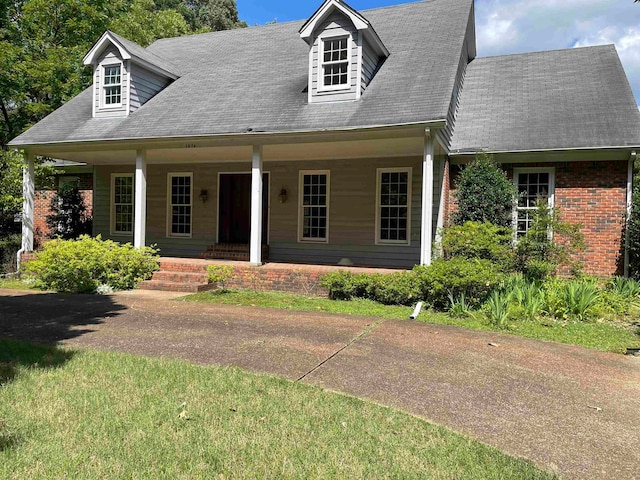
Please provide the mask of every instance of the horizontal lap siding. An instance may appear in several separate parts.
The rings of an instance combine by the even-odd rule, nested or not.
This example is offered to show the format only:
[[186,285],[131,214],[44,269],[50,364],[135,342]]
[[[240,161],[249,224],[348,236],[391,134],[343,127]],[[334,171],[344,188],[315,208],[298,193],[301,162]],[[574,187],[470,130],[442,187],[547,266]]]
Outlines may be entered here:
[[362,82],[361,91],[363,94],[367,87],[373,78],[376,72],[377,67],[380,60],[377,56],[373,51],[367,41],[363,42],[362,55]]
[[117,166],[98,166],[94,167],[94,197],[93,201],[94,205],[93,214],[93,231],[94,235],[100,235],[105,239],[110,239],[120,242],[133,242],[133,235],[111,235],[111,177],[113,173],[130,174],[134,174],[134,166],[119,165]]
[[[270,259],[274,261],[306,263],[335,264],[343,258],[349,258],[358,265],[385,267],[409,268],[419,262],[422,176],[420,156],[411,158],[340,160],[307,162],[265,162],[264,171],[270,173]],[[249,173],[251,163],[179,165],[147,165],[147,244],[156,244],[164,255],[194,257],[205,251],[206,246],[216,242],[216,233],[218,198],[218,173]],[[412,197],[410,246],[375,245],[375,236],[377,168],[412,167]],[[299,206],[298,191],[300,170],[330,170],[329,244],[298,243]],[[193,173],[193,207],[192,238],[167,238],[167,175],[169,173]],[[111,173],[118,172],[134,173],[134,166],[96,167],[96,189],[94,201],[95,220],[94,225],[95,233],[120,241],[131,241],[131,238],[110,236],[110,185]],[[440,190],[438,161],[436,161],[436,183],[434,187],[434,227],[436,220]],[[198,197],[202,189],[207,189],[208,201],[203,204]],[[283,187],[287,192],[287,201],[281,204],[278,196]]]
[[148,70],[136,65],[132,65],[131,70],[131,98],[130,111],[133,112],[143,105],[161,91],[168,85],[169,80],[158,75]]
[[[96,118],[122,117],[126,115],[126,100],[128,96],[128,75],[129,61],[122,61],[119,52],[115,47],[110,46],[101,55],[94,71],[94,99]],[[121,87],[122,103],[120,107],[112,108],[100,108],[100,101],[102,93],[102,73],[104,65],[111,65],[116,64],[122,62],[121,75],[122,89]]]
[[355,100],[356,96],[356,92],[357,78],[360,73],[358,70],[358,51],[357,47],[358,37],[358,32],[350,21],[341,14],[333,14],[319,27],[318,32],[323,32],[323,38],[350,34],[352,35],[350,67],[351,79],[351,85],[349,90],[336,92],[332,91],[323,92],[318,90],[318,86],[322,79],[322,73],[319,67],[320,44],[321,38],[316,38],[312,48],[312,80],[311,85],[313,102],[327,102],[336,101]]

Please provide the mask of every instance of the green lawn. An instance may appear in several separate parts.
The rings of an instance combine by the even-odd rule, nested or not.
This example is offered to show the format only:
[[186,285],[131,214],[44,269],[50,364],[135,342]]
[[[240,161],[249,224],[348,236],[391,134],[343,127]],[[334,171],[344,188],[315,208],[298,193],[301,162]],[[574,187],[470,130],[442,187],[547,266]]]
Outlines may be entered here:
[[32,289],[33,286],[18,279],[8,278],[0,278],[0,288],[9,289],[25,290]]
[[[467,328],[489,331],[494,331],[582,346],[599,350],[620,353],[624,353],[628,347],[640,347],[640,327],[616,325],[610,322],[558,322],[551,319],[532,321],[511,322],[506,328],[495,327],[480,315],[467,318],[456,318],[444,313],[438,313],[430,311],[423,311],[417,320],[429,323],[452,325]],[[308,311],[320,311],[339,314],[372,316],[384,318],[399,319],[408,318],[412,311],[411,307],[388,306],[367,300],[336,301],[317,297],[308,297],[283,293],[246,291],[213,291],[186,296],[179,300],[186,301],[286,309]]]
[[250,374],[235,368],[203,367],[176,360],[153,359],[117,353],[79,352],[0,339],[0,479],[185,478],[374,478],[493,479],[540,479],[555,478],[528,463],[508,456],[492,448],[402,412],[318,388],[267,376]]

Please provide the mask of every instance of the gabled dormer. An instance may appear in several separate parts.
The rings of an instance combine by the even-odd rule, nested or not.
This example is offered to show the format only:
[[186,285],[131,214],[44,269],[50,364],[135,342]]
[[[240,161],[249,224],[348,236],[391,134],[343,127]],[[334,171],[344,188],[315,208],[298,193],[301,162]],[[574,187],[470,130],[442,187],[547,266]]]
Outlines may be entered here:
[[358,100],[369,84],[384,61],[390,54],[368,20],[341,0],[326,0],[323,4],[302,27],[299,32],[301,37],[310,46],[309,59],[309,72],[308,99],[309,103]]
[[179,78],[176,68],[160,57],[149,52],[135,43],[128,40],[110,31],[106,31],[84,58],[84,65],[93,65],[94,98],[92,104],[94,118],[110,118],[127,116],[143,105],[173,81]]

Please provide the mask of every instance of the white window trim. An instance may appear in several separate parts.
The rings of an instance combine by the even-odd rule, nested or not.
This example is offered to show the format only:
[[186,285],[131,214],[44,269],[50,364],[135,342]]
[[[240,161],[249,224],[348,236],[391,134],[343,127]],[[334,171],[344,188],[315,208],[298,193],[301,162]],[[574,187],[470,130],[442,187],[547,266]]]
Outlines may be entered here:
[[[539,173],[549,173],[549,189],[548,204],[549,208],[554,208],[555,202],[555,167],[534,167],[530,168],[513,168],[513,182],[517,191],[518,187],[520,174]],[[514,208],[512,217],[513,221],[514,239],[517,240],[518,236],[517,228],[518,212],[519,208],[531,210],[533,208],[519,207],[517,203]]]
[[136,218],[132,217],[131,231],[116,231],[115,227],[116,223],[115,198],[115,179],[118,177],[128,177],[132,178],[132,206],[135,215],[135,186],[134,175],[130,173],[111,173],[110,204],[110,231],[111,235],[133,235],[134,231],[135,219]]
[[[331,200],[330,175],[330,170],[300,170],[299,173],[298,196],[298,243],[313,243],[328,244],[330,236],[330,204]],[[322,174],[327,176],[327,182],[326,186],[327,190],[326,208],[327,210],[326,219],[326,235],[324,239],[316,238],[303,238],[304,224],[304,207],[303,203],[304,197],[304,175],[313,175],[317,175]]]
[[[116,62],[114,63],[100,64],[100,110],[121,109],[124,104],[123,102],[124,92],[123,82],[124,70],[124,62]],[[107,86],[105,83],[105,74],[106,68],[118,66],[120,67],[120,103],[114,104],[106,104],[106,88],[109,87],[118,86],[118,84],[111,84]]]
[[[382,245],[410,246],[411,241],[411,230],[412,208],[412,185],[413,181],[412,172],[412,167],[389,167],[387,168],[378,168],[376,175],[376,207],[375,230],[375,245]],[[408,174],[407,209],[407,240],[384,240],[380,238],[381,212],[382,205],[380,201],[381,191],[381,178],[383,173],[402,173],[404,172]]]
[[[317,91],[320,92],[345,91],[351,90],[353,81],[352,74],[353,39],[351,33],[347,32],[339,34],[321,35],[318,38],[319,45],[318,46],[317,85]],[[336,40],[346,38],[347,40],[347,76],[348,80],[346,85],[334,85],[324,86],[324,71],[323,66],[325,65],[324,58],[324,46],[326,41]],[[337,62],[327,62],[330,63],[344,63],[341,61]]]
[[[193,194],[194,185],[193,180],[193,172],[169,172],[167,175],[167,206],[166,229],[166,238],[192,238],[193,232],[194,201]],[[190,177],[191,180],[190,185],[190,205],[191,209],[190,222],[190,234],[178,234],[172,233],[172,194],[171,189],[172,183],[171,181],[173,177]]]

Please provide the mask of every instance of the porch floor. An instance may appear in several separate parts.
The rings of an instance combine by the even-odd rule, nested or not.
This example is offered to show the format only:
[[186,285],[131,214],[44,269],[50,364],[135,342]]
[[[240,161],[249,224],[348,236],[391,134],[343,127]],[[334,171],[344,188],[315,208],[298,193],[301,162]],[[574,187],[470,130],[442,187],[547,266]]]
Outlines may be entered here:
[[207,283],[207,266],[212,265],[228,265],[233,267],[233,277],[225,283],[228,288],[248,289],[260,291],[277,291],[309,295],[327,296],[328,292],[319,285],[321,276],[328,273],[340,270],[346,270],[356,273],[391,273],[399,271],[394,269],[319,265],[276,263],[266,263],[260,266],[253,266],[245,262],[237,261],[163,257],[160,260],[160,270],[154,273],[153,278],[140,284],[139,289],[188,292],[196,293],[216,287]]

